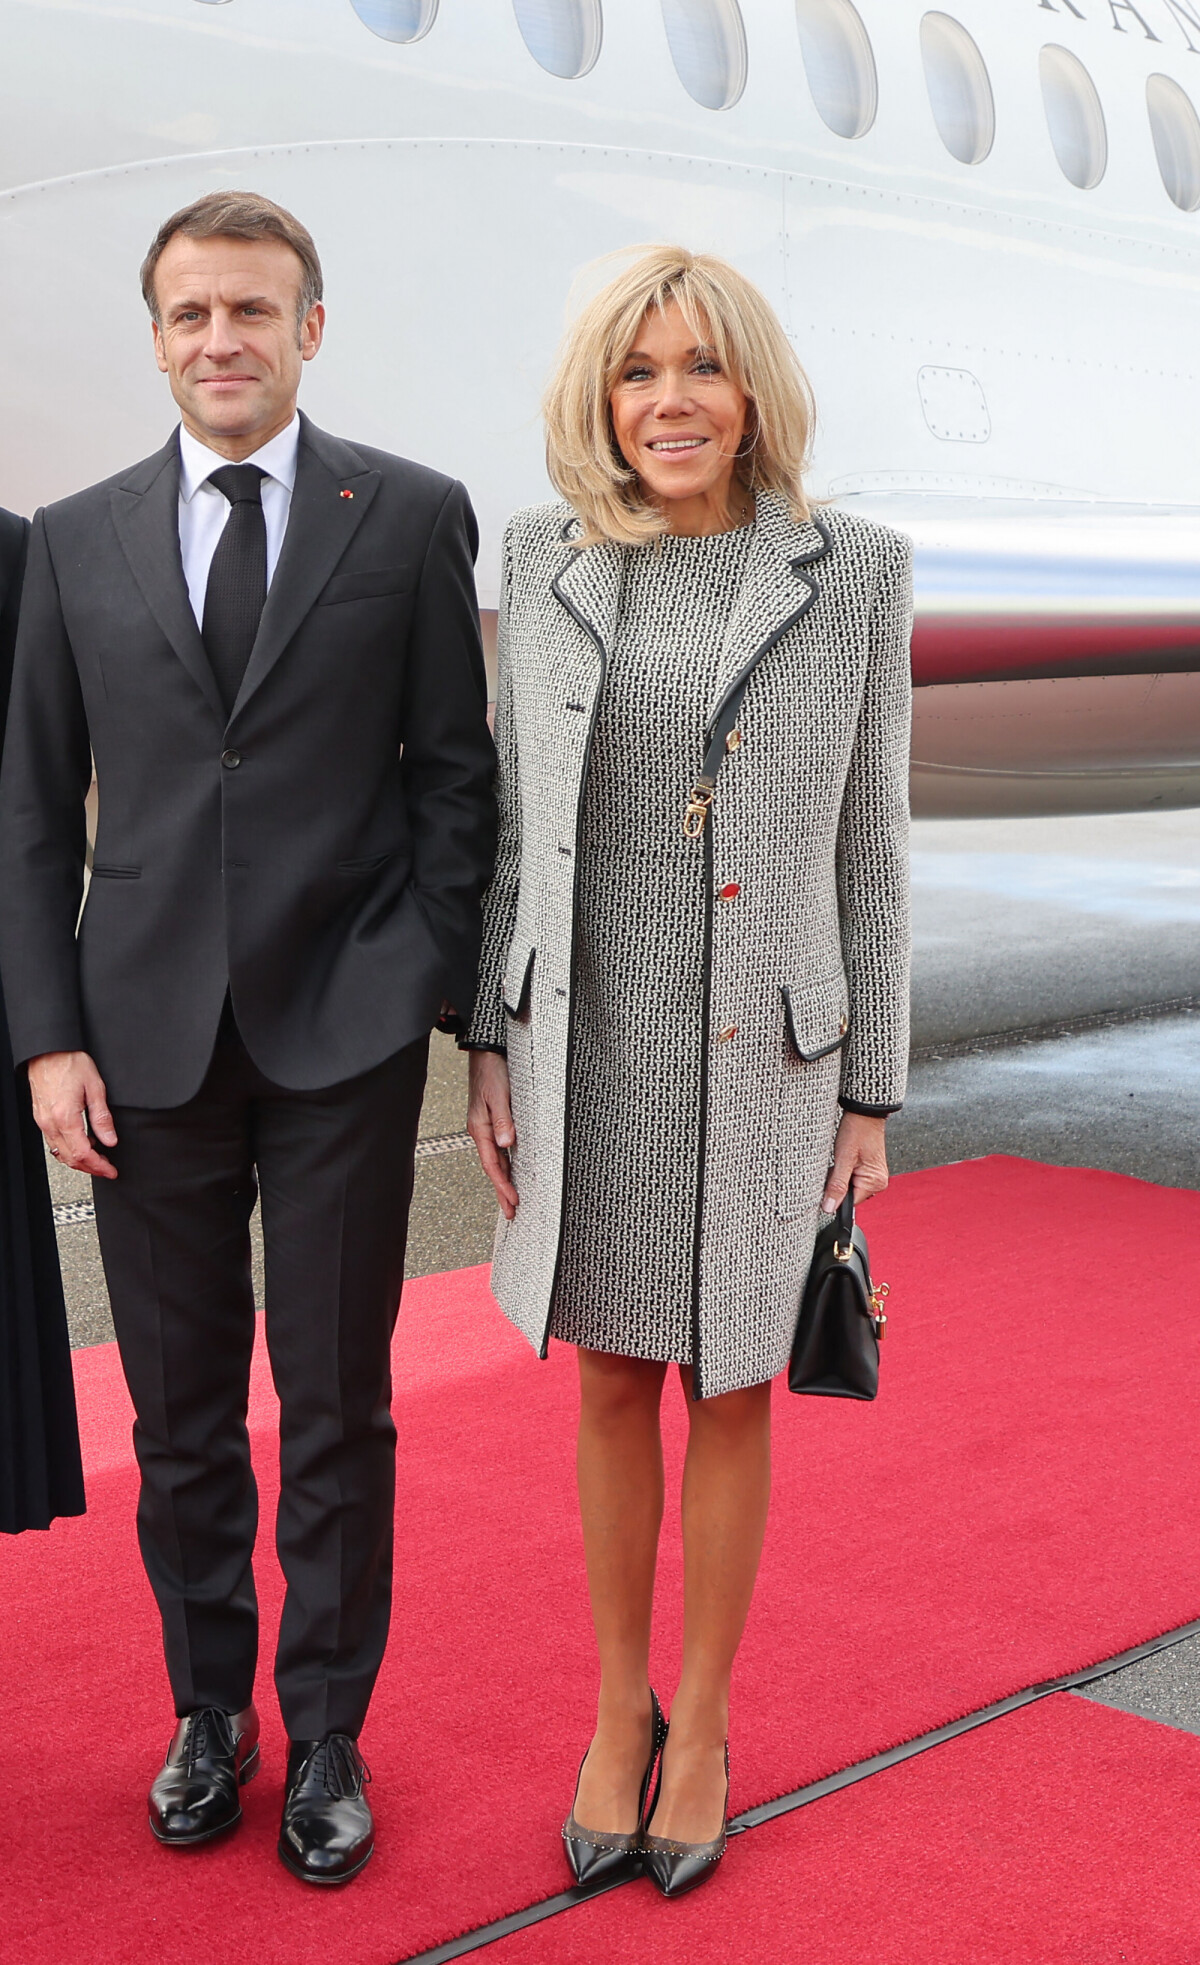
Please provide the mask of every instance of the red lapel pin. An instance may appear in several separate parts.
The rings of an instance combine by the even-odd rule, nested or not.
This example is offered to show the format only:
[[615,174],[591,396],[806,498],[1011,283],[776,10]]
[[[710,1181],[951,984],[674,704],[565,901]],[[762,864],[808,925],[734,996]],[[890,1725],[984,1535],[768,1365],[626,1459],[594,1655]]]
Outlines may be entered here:
[[353,499],[354,493],[351,489],[343,488],[340,493],[340,496],[344,499]]

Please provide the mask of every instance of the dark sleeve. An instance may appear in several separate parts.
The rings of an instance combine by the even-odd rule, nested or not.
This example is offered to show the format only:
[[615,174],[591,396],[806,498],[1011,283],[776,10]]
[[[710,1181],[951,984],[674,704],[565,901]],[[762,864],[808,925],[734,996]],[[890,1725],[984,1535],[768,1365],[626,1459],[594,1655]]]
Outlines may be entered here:
[[522,851],[521,798],[510,642],[510,622],[513,604],[515,527],[511,521],[503,540],[497,632],[497,697],[494,728],[497,757],[496,784],[498,839],[494,870],[483,903],[483,943],[474,1013],[461,1047],[506,1054],[507,1025],[503,999],[505,969],[514,936],[518,905]]
[[0,509],[0,752],[2,752],[8,704],[10,696],[21,591],[30,529],[28,520]]
[[473,572],[479,532],[465,488],[455,483],[448,492],[434,522],[419,584],[408,651],[403,712],[403,772],[412,842],[415,892],[446,961],[447,992],[460,1018],[468,1018],[474,994],[480,942],[480,898],[490,876],[495,849],[494,750],[487,724],[487,685]]
[[84,1048],[85,1041],[79,989],[76,928],[82,896],[86,843],[85,803],[91,780],[91,754],[85,711],[75,663],[65,626],[42,512],[32,524],[21,603],[0,782],[0,960],[15,1063],[46,1052]]

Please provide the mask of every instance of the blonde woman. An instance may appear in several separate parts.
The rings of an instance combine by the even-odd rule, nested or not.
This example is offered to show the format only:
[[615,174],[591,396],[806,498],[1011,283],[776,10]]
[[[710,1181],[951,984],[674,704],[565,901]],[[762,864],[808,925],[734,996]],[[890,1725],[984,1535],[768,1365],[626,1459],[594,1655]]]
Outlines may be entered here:
[[[501,1207],[492,1284],[500,1304],[544,1357],[551,1336],[579,1347],[578,1488],[600,1672],[598,1716],[563,1837],[579,1881],[641,1865],[664,1896],[676,1896],[709,1878],[725,1848],[730,1678],[754,1588],[769,1503],[771,1380],[786,1364],[818,1222],[853,1185],[860,1199],[886,1186],[885,1119],[902,1099],[908,1037],[907,767],[911,593],[909,546],[885,527],[808,503],[803,482],[814,412],[806,379],[766,298],[728,263],[673,247],[653,247],[606,286],[577,319],[546,398],[548,470],[563,501],[519,511],[505,537],[497,724],[502,844],[485,914],[485,955],[472,1031],[470,1130]],[[691,1423],[682,1492],[686,1603],[682,1665],[667,1738],[647,1670],[663,1491],[659,1406],[669,1366],[677,1365]]]

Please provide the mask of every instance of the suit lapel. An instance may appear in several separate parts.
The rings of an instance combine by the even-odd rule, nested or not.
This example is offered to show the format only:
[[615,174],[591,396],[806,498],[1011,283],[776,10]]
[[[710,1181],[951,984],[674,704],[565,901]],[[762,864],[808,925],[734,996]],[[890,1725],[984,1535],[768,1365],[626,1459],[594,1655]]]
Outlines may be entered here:
[[362,523],[379,487],[381,473],[365,465],[360,455],[348,445],[320,431],[302,416],[296,475],[281,555],[267,598],[255,644],[231,714],[231,721],[267,677],[303,622]]
[[173,436],[163,449],[140,465],[111,494],[111,509],[116,530],[132,573],[155,620],[223,726],[227,718],[188,595],[181,560],[178,517],[179,463],[177,436]]
[[756,503],[756,522],[745,573],[726,630],[718,679],[708,720],[711,727],[725,698],[791,628],[820,602],[819,567],[831,547],[828,530],[816,520],[795,522],[782,499],[772,494],[759,494]]

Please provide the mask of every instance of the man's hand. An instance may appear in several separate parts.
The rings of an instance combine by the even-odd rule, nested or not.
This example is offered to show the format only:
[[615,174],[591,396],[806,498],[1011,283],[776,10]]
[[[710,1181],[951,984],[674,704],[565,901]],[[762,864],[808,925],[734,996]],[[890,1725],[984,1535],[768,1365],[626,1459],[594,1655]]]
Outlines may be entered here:
[[501,1210],[510,1222],[515,1216],[519,1197],[511,1178],[509,1154],[517,1142],[511,1108],[507,1058],[493,1052],[477,1050],[470,1053],[469,1070],[470,1087],[467,1129],[476,1146],[481,1166],[494,1187]]
[[117,1136],[107,1103],[104,1083],[91,1057],[83,1051],[41,1054],[30,1061],[27,1067],[34,1117],[53,1156],[65,1166],[90,1175],[108,1179],[117,1179],[117,1168],[91,1145],[92,1138],[110,1147],[117,1145]]
[[886,1119],[848,1112],[843,1113],[836,1136],[833,1164],[827,1177],[824,1196],[820,1204],[823,1213],[835,1213],[853,1181],[855,1203],[859,1203],[887,1188],[889,1180],[885,1139]]

